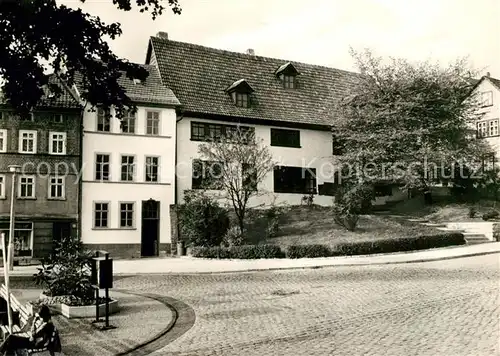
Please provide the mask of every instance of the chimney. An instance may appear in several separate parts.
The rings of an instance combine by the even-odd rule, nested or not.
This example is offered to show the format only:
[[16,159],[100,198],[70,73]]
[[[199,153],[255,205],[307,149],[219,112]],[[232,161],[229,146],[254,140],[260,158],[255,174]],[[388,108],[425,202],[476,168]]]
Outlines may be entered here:
[[156,38],[157,37],[164,39],[168,39],[168,33],[166,32],[160,31],[156,34]]
[[250,55],[254,56],[255,54],[255,53],[254,49],[247,49],[246,53],[249,55]]
[[486,77],[490,77],[490,72],[487,72],[486,75]]

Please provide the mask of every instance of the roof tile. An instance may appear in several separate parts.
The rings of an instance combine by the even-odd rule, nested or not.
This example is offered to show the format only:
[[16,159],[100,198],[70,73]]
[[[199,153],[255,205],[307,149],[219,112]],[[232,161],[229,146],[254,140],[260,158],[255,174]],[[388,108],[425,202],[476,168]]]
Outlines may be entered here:
[[[336,102],[350,93],[352,88],[359,83],[360,74],[337,69],[280,59],[238,53],[155,37],[151,37],[150,44],[153,48],[164,85],[172,89],[186,111],[235,117],[310,124],[330,125],[337,114]],[[237,107],[225,91],[232,83],[244,78],[255,91],[252,95],[252,105],[248,108]],[[276,70],[288,62],[292,63],[301,75],[298,75],[299,89],[285,89],[275,74]]]

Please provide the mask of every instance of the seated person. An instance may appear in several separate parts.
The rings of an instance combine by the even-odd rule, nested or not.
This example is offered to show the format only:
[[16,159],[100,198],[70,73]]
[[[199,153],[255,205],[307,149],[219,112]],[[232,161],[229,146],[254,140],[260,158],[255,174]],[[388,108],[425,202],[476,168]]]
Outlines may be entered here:
[[[42,349],[49,346],[54,328],[55,327],[52,322],[50,310],[47,305],[42,305],[32,320],[31,329],[29,333],[29,337],[13,334],[8,335],[4,342],[0,346],[0,355],[9,355],[18,350],[33,349]],[[20,331],[24,333],[26,331]],[[27,325],[29,325],[28,321]]]

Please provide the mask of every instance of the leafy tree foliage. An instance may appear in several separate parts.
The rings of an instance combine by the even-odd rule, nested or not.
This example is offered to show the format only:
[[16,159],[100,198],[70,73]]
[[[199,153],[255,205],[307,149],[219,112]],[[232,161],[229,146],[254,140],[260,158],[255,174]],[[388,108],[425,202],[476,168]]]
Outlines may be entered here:
[[369,51],[359,53],[352,51],[353,57],[356,61],[361,73],[358,85],[353,89],[353,93],[338,104],[341,114],[334,126],[334,134],[343,144],[344,154],[340,159],[343,168],[351,171],[351,178],[354,174],[358,182],[362,183],[380,181],[404,182],[407,188],[426,189],[430,182],[443,179],[443,172],[455,172],[454,165],[466,165],[473,166],[486,150],[485,144],[475,136],[475,121],[479,118],[477,98],[471,92],[474,73],[470,71],[466,60],[460,60],[444,68],[439,65],[428,62],[413,64],[403,59],[392,59],[385,63]]
[[[59,73],[64,82],[71,87],[75,80],[75,74],[79,73],[82,77],[82,98],[93,105],[99,104],[105,107],[115,107],[119,118],[123,116],[125,108],[134,106],[117,80],[123,72],[130,79],[136,78],[142,80],[147,78],[149,72],[140,66],[119,58],[111,51],[104,38],[108,37],[112,40],[121,35],[122,31],[119,23],[106,24],[97,16],[93,16],[78,9],[72,9],[62,5],[57,5],[55,0],[21,0],[17,1],[0,1],[0,47],[2,51],[0,55],[0,75],[3,79],[2,91],[5,98],[19,113],[25,114],[31,110],[47,90],[56,95],[60,95],[62,89],[49,81],[47,70]],[[174,13],[180,14],[181,10],[177,0],[111,0],[119,10],[130,11],[135,7],[141,12],[149,11],[154,21],[165,9],[168,5]]]
[[237,219],[240,230],[243,233],[245,226],[245,220],[248,203],[251,197],[260,194],[257,189],[259,185],[273,168],[274,164],[271,153],[262,140],[255,137],[253,133],[242,130],[238,127],[237,129],[226,133],[223,137],[219,137],[199,146],[199,153],[205,159],[216,163],[218,167],[218,182],[227,199],[231,202]]

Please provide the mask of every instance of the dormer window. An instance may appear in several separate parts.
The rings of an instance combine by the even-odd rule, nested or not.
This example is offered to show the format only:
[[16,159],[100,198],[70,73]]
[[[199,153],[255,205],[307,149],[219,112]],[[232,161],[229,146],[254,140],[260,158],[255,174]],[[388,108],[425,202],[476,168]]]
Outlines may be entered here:
[[287,89],[293,89],[297,88],[297,81],[296,77],[300,74],[293,64],[289,62],[287,62],[279,67],[276,71],[275,74],[282,83],[284,88]]
[[285,89],[291,89],[295,88],[295,76],[291,75],[284,75],[283,78],[283,84]]
[[236,92],[236,106],[241,107],[243,107],[247,108],[248,106],[248,94],[246,93]]
[[250,95],[254,90],[248,83],[245,79],[240,79],[227,88],[226,92],[231,95],[232,100],[237,107],[247,108],[250,107]]

